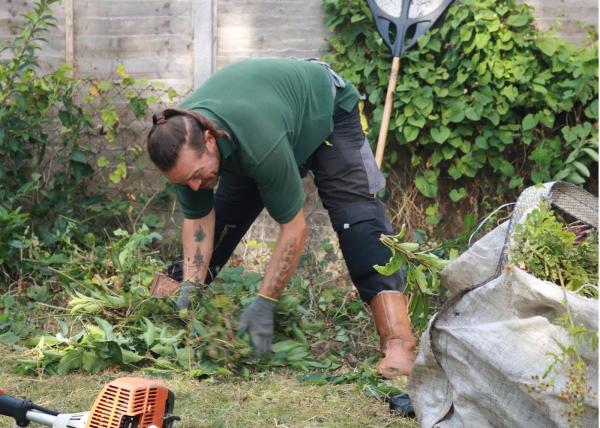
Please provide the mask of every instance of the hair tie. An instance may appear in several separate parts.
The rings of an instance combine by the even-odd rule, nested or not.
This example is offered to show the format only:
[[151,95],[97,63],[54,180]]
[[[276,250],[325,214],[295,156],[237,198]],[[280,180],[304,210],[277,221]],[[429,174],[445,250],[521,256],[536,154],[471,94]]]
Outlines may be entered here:
[[163,112],[162,112],[157,115],[158,114],[153,114],[152,118],[153,122],[153,125],[161,125],[166,123],[167,121],[165,117]]

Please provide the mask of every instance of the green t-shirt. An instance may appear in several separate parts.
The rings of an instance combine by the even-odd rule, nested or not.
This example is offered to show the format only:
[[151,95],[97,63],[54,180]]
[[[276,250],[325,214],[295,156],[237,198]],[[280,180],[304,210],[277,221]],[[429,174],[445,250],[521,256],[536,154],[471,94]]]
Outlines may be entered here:
[[[296,215],[302,206],[305,197],[298,168],[333,131],[333,112],[338,107],[350,112],[359,98],[358,90],[349,83],[334,96],[331,77],[327,69],[321,64],[301,60],[283,59],[254,59],[242,61],[228,66],[213,75],[197,90],[184,99],[179,108],[196,111],[214,121],[218,128],[225,130],[231,135],[232,141],[220,137],[217,141],[221,155],[220,174],[232,173],[252,178],[256,181],[262,200],[270,215],[281,224],[288,222]],[[177,185],[177,197],[186,218],[199,218],[205,216],[212,208],[213,190],[202,189],[195,191],[185,185]]]

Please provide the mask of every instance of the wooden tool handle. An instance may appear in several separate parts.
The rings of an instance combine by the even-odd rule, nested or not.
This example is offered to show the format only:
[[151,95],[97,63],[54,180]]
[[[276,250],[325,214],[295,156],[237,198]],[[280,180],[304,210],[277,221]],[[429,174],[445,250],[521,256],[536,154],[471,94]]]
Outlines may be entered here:
[[378,166],[381,170],[382,161],[386,143],[392,107],[393,95],[396,87],[400,66],[400,57],[394,57],[390,74],[390,78],[387,91],[382,120],[378,140],[376,151],[375,159]]

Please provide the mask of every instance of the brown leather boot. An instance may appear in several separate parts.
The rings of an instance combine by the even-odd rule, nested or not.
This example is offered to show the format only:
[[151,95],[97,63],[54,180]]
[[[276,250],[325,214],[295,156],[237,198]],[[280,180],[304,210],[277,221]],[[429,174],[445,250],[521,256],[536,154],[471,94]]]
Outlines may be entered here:
[[416,340],[412,332],[412,327],[409,317],[406,297],[399,291],[381,291],[371,300],[370,304],[376,328],[380,337],[381,350],[384,356],[379,363],[378,373],[389,379],[404,375],[409,376],[415,359]]

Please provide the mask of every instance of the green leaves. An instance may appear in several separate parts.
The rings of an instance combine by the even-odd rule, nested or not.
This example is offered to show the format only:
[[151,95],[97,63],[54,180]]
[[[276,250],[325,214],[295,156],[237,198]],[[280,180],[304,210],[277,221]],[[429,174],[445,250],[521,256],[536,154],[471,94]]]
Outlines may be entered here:
[[462,188],[451,190],[450,194],[449,195],[450,199],[454,202],[458,202],[466,197],[466,192],[465,188],[461,187]]
[[116,166],[116,168],[109,174],[109,178],[112,183],[117,184],[121,182],[127,175],[127,166],[125,162],[119,162]]
[[403,127],[403,133],[406,140],[406,142],[411,142],[417,139],[417,138],[419,134],[419,128],[412,126],[408,125]]
[[489,33],[477,33],[475,37],[475,44],[477,48],[478,49],[482,49],[486,47],[490,41],[491,37]]
[[439,170],[435,169],[426,171],[424,175],[416,175],[414,183],[418,190],[425,196],[429,198],[433,198],[437,196],[438,187],[437,183],[437,179],[439,175]]
[[507,21],[506,21],[508,25],[515,27],[522,27],[528,24],[531,19],[531,15],[521,14],[515,14],[517,15],[512,15],[508,17]]
[[516,227],[511,248],[511,263],[515,264],[538,278],[550,281],[572,291],[588,297],[598,297],[598,251],[597,234],[593,232],[579,236],[556,217],[548,205],[543,203],[528,214],[524,222]]
[[[66,373],[77,370],[93,373],[111,366],[126,367],[133,365],[163,372],[177,372],[190,376],[228,376],[247,373],[250,368],[260,369],[283,366],[305,371],[311,369],[335,369],[340,367],[344,355],[362,353],[355,344],[367,343],[365,324],[371,322],[360,301],[347,299],[347,290],[331,282],[325,273],[333,257],[334,248],[324,241],[322,251],[330,255],[319,261],[303,261],[310,267],[324,271],[303,277],[294,276],[276,307],[277,322],[272,356],[264,359],[255,359],[248,334],[240,336],[236,333],[236,324],[244,307],[253,300],[262,276],[256,273],[244,273],[241,268],[224,268],[211,286],[186,314],[177,313],[172,301],[148,297],[152,271],[158,270],[156,264],[149,262],[152,252],[145,253],[151,233],[142,226],[139,231],[131,234],[123,230],[115,231],[115,241],[100,254],[85,254],[88,266],[70,271],[67,263],[61,266],[77,284],[70,306],[74,316],[64,328],[64,336],[43,336],[27,345],[36,346],[39,359],[24,361],[20,367],[25,371],[43,370],[47,373]],[[0,309],[0,328],[6,322]],[[0,300],[11,313],[15,309]],[[101,271],[109,265],[109,272]]]
[[[402,70],[395,95],[390,144],[398,143],[397,150],[390,148],[388,160],[390,166],[395,167],[394,159],[411,159],[411,165],[421,171],[436,169],[442,177],[466,181],[456,184],[456,192],[447,195],[459,200],[460,188],[468,185],[467,180],[484,180],[491,170],[515,189],[542,179],[550,179],[560,173],[562,177],[580,183],[587,170],[591,171],[593,159],[582,150],[581,165],[567,167],[565,160],[582,138],[574,130],[562,131],[580,124],[594,124],[598,118],[597,47],[577,47],[535,29],[530,7],[509,0],[495,2],[471,1],[450,7],[441,26],[423,36],[417,48],[408,52],[402,57]],[[369,75],[356,70],[355,57],[366,63],[374,64],[390,55],[382,44],[374,26],[364,26],[360,37],[350,36],[355,30],[350,18],[361,13],[361,8],[341,0],[327,0],[326,15],[337,21],[331,52],[324,58],[337,70],[350,77],[358,87],[370,96],[364,111],[374,111],[377,119],[381,113],[389,69],[382,66],[378,83]],[[421,193],[430,197],[437,193],[435,181],[420,172],[413,182]],[[551,151],[546,141],[557,135],[565,137]],[[590,134],[591,138],[597,138],[596,128]]]
[[71,371],[82,367],[82,353],[76,350],[72,350],[65,353],[59,361],[56,370],[58,375],[65,375]]
[[449,123],[460,123],[464,120],[465,116],[465,111],[466,105],[461,101],[457,100],[450,103],[446,109],[442,110],[442,123],[446,124]]
[[536,127],[538,123],[538,120],[536,116],[532,114],[527,114],[529,115],[525,116],[522,122],[522,127],[524,131],[527,131],[532,129]]
[[412,294],[409,312],[413,324],[419,332],[424,329],[429,318],[429,302],[430,296],[436,296],[440,291],[438,273],[448,262],[436,256],[432,251],[422,249],[420,244],[412,242],[404,242],[404,227],[397,236],[382,235],[380,239],[386,246],[392,250],[392,255],[388,262],[385,266],[373,266],[377,271],[386,275],[390,275],[400,270],[405,271],[406,283],[406,288],[403,292]]
[[436,143],[441,144],[445,142],[451,134],[451,130],[444,126],[439,127],[441,128],[433,128],[429,131],[432,137]]
[[[142,87],[119,66],[117,72],[122,78],[99,81],[91,77],[73,77],[72,68],[64,64],[48,69],[39,70],[38,55],[45,44],[48,30],[55,26],[56,20],[52,15],[56,0],[37,0],[29,5],[29,11],[24,18],[16,21],[23,23],[22,29],[0,50],[4,59],[0,63],[0,173],[0,199],[7,210],[18,207],[29,216],[27,237],[43,243],[45,251],[52,251],[60,236],[71,236],[77,234],[66,229],[73,218],[85,220],[82,227],[85,231],[102,230],[109,224],[119,223],[127,217],[128,227],[136,228],[139,217],[137,212],[147,202],[143,190],[123,189],[128,170],[146,168],[142,147],[137,143],[125,144],[105,150],[103,142],[116,140],[123,127],[119,120],[126,118],[131,121],[142,118],[148,110],[150,101],[159,102],[154,86],[147,82]],[[15,239],[8,228],[6,234],[9,239],[0,244],[0,270],[6,274],[8,281],[18,281],[29,273],[8,261],[23,259],[26,237]],[[172,91],[165,89],[160,93],[172,96]]]
[[558,48],[555,40],[549,37],[540,37],[536,42],[538,48],[546,55],[550,57],[554,55]]
[[374,266],[374,269],[378,272],[383,275],[389,276],[400,270],[407,262],[406,257],[403,253],[399,252],[395,252],[385,265],[382,266],[378,265]]

